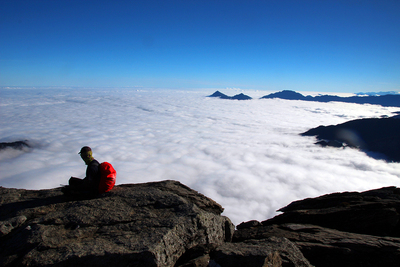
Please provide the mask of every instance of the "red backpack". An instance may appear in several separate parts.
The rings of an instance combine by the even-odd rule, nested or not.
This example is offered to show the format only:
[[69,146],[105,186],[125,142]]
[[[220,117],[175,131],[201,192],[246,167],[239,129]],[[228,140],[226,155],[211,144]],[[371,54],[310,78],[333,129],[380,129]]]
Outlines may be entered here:
[[99,193],[101,194],[109,191],[114,187],[116,180],[116,172],[112,165],[108,162],[104,162],[99,165],[100,174]]

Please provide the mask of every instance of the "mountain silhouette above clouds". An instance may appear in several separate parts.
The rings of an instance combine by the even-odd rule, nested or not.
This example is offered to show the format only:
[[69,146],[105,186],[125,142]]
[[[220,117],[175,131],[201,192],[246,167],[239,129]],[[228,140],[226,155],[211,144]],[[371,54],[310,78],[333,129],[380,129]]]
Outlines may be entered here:
[[332,101],[339,102],[353,103],[364,104],[374,104],[384,106],[400,107],[400,94],[371,95],[364,96],[360,96],[342,97],[334,95],[319,95],[314,97],[309,95],[305,96],[300,93],[293,91],[289,90],[286,90],[274,93],[261,97],[261,99],[272,99],[276,98],[290,100],[298,100],[320,102],[334,102]]
[[[396,94],[396,92],[390,92],[386,93],[382,92],[380,96],[378,93],[359,93],[355,96],[346,97],[342,97],[334,95],[325,95],[311,96],[309,95],[305,96],[300,93],[294,91],[288,90],[284,90],[279,92],[269,94],[262,97],[259,99],[276,99],[295,100],[310,101],[327,103],[328,102],[342,102],[349,103],[366,104],[370,104],[379,105],[387,107],[400,107],[400,94]],[[239,100],[248,100],[252,99],[251,97],[242,93],[234,96],[229,96],[220,92],[221,91],[217,91],[207,97],[214,97],[222,99]]]
[[216,91],[211,95],[207,97],[214,97],[223,99],[238,100],[248,100],[252,99],[251,97],[246,95],[242,93],[235,95],[232,97],[222,93],[220,91]]

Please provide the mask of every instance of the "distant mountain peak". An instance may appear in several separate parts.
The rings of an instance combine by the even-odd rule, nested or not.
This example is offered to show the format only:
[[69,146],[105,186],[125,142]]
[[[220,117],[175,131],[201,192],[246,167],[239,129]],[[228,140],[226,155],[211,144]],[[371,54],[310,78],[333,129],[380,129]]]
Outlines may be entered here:
[[219,91],[214,92],[212,95],[208,96],[209,97],[218,97],[222,99],[228,99],[232,98],[224,94]]
[[263,96],[262,99],[278,98],[282,99],[293,100],[301,100],[305,99],[305,96],[297,92],[289,90],[284,90],[279,92],[270,94],[266,96]]
[[386,106],[400,107],[400,94],[393,94],[360,96],[342,97],[335,95],[319,95],[314,97],[312,96],[304,96],[297,92],[288,90],[284,90],[276,93],[274,93],[261,97],[261,99],[270,99],[277,98],[289,100],[298,100],[320,102],[330,102],[334,101],[339,102],[353,103],[364,104],[373,104],[377,105]]
[[242,93],[238,94],[232,97],[231,99],[240,100],[248,100],[252,99],[251,97],[246,95]]
[[251,97],[246,95],[242,93],[236,95],[232,97],[228,96],[224,94],[219,91],[216,91],[211,95],[207,97],[218,97],[222,99],[226,99],[239,100],[247,100],[252,99]]

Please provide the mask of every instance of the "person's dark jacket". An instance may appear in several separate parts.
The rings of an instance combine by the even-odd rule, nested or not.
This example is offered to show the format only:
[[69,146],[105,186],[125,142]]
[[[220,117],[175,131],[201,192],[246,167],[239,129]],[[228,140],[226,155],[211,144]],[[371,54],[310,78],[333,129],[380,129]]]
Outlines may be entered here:
[[100,174],[99,167],[100,163],[97,160],[93,159],[88,165],[86,171],[86,176],[84,179],[85,183],[92,189],[93,189],[93,192],[98,192],[99,185],[100,181]]
[[77,194],[88,195],[97,195],[99,192],[100,175],[99,164],[98,160],[93,159],[88,165],[86,171],[86,177],[83,179],[72,177],[69,180],[69,186],[63,188],[63,192],[66,194],[73,192]]

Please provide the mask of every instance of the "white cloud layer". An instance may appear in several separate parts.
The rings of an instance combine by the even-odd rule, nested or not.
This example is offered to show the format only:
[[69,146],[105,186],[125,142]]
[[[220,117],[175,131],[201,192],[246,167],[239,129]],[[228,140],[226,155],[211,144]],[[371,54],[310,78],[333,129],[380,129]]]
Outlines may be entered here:
[[[393,185],[400,186],[400,164],[373,159],[361,152],[351,149],[324,148],[314,145],[315,139],[311,137],[303,137],[298,134],[320,125],[336,124],[359,118],[392,115],[398,108],[342,103],[325,103],[259,99],[265,92],[249,91],[243,92],[256,99],[245,101],[237,101],[206,98],[213,91],[119,90],[0,90],[0,142],[28,140],[34,149],[27,151],[4,150],[0,152],[0,186],[33,189],[51,188],[67,183],[70,176],[84,177],[86,167],[78,154],[81,147],[87,145],[92,147],[96,160],[111,162],[117,171],[117,183],[137,183],[170,179],[177,180],[215,200],[225,208],[224,215],[228,216],[235,224],[252,219],[263,220],[276,215],[276,210],[296,200],[338,191],[358,191]],[[231,96],[237,92],[223,92]]]

